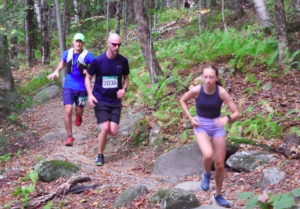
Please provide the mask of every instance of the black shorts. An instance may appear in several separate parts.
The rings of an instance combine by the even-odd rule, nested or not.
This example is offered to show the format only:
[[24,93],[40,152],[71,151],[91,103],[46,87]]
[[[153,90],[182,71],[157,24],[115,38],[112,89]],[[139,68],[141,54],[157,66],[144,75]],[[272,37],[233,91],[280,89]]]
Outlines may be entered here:
[[103,123],[107,121],[111,121],[117,124],[119,124],[121,113],[121,105],[112,105],[99,102],[94,104],[97,105],[94,107],[95,115],[97,119],[97,124]]

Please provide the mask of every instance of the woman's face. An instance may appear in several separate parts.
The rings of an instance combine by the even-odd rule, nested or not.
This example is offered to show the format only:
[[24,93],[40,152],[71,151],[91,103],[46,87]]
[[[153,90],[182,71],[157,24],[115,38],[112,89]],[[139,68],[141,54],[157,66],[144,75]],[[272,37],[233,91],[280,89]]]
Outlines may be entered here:
[[215,70],[214,70],[210,68],[205,68],[203,71],[203,77],[204,85],[207,85],[205,86],[210,87],[216,85],[216,83],[218,80],[218,78],[216,74]]

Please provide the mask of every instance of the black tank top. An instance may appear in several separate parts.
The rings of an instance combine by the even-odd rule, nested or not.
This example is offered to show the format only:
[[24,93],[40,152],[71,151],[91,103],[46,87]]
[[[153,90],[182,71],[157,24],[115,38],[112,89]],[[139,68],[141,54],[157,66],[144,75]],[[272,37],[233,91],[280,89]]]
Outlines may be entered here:
[[198,116],[206,118],[218,118],[221,114],[221,107],[223,102],[220,97],[219,94],[219,87],[217,84],[216,87],[215,92],[212,94],[206,94],[204,90],[204,86],[202,85],[201,84],[201,89],[198,97],[195,99],[196,103],[196,112]]

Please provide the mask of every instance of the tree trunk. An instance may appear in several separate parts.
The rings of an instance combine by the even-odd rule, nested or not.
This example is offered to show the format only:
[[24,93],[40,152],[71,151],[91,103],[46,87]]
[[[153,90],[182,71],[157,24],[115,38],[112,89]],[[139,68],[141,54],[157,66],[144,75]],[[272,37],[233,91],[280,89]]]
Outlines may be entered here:
[[116,17],[116,33],[120,35],[120,26],[121,12],[121,0],[117,0],[117,4]]
[[216,0],[210,0],[210,7],[213,7],[217,5]]
[[274,3],[275,8],[276,24],[278,36],[278,41],[279,41],[278,45],[279,51],[279,58],[280,62],[284,57],[284,54],[285,50],[288,45],[287,35],[286,24],[286,19],[284,7],[284,1],[282,0],[275,0],[275,5]]
[[127,18],[127,24],[129,25],[134,23],[135,19],[135,15],[133,5],[133,0],[127,0],[127,8],[125,12],[126,12]]
[[243,15],[243,11],[244,13],[242,5],[242,0],[234,0],[235,4],[234,6],[235,10],[235,12],[237,19],[241,19]]
[[166,0],[166,4],[167,8],[171,8],[172,6],[172,0]]
[[109,28],[109,14],[110,0],[107,0],[107,29],[106,27],[107,33],[107,39],[109,36],[109,31],[110,33]]
[[180,6],[182,5],[180,0],[176,0],[176,7],[178,8],[182,7]]
[[153,44],[151,41],[150,36],[152,36],[151,32],[152,32],[149,27],[149,22],[145,12],[145,9],[143,7],[143,1],[137,0],[133,0],[133,5],[137,23],[138,23],[138,33],[139,35],[141,48],[145,59],[148,70],[151,76],[151,71],[149,70],[153,69],[153,77],[155,78],[156,76],[163,75],[163,73],[159,65],[154,49]]
[[11,89],[15,87],[14,81],[11,70],[9,64],[9,56],[8,45],[7,36],[1,35],[0,36],[0,77],[1,77],[3,81],[3,85],[2,88],[5,89]]
[[127,46],[127,11],[126,13],[127,7],[127,1],[129,0],[124,0],[124,12],[125,10],[124,15],[124,38],[125,46]]
[[48,19],[50,19],[50,10],[47,3],[47,0],[41,0],[41,61],[43,65],[51,63],[50,62],[50,41],[49,37],[48,32],[50,28],[48,25]]
[[199,12],[198,27],[198,35],[200,36],[201,35],[202,21],[202,15],[200,11],[201,11],[202,7],[202,1],[205,1],[203,0],[199,0]]
[[[18,17],[17,10],[16,6],[14,6],[13,13],[14,17],[13,24],[13,31],[10,36],[10,58],[14,64],[15,65],[17,66],[18,64],[18,59],[17,61],[18,53],[18,34],[17,32],[18,28],[17,19]],[[11,0],[11,2],[15,4],[17,3],[16,0]]]
[[87,8],[89,4],[89,0],[83,0],[82,4],[81,2],[80,13],[80,17],[81,19],[85,19],[87,16],[86,17],[87,12]]
[[63,6],[62,21],[62,28],[61,26],[62,31],[63,49],[65,50],[67,49],[66,44],[66,37],[67,33],[66,35],[67,30],[66,32],[67,28],[67,0],[64,0]]
[[74,5],[75,17],[75,22],[78,22],[79,20],[79,9],[78,0],[73,0]]
[[28,67],[32,67],[34,63],[35,59],[33,48],[34,43],[35,41],[33,32],[34,28],[33,26],[34,12],[33,8],[34,6],[34,1],[32,0],[24,0],[25,12],[25,50],[26,60],[26,64]]
[[37,0],[34,2],[34,9],[37,17],[38,27],[40,30],[41,28],[41,15],[40,10],[41,12],[40,7],[40,2],[41,1]]
[[156,27],[157,23],[157,14],[158,4],[158,0],[155,0],[155,8],[154,21],[154,27]]
[[222,18],[224,26],[224,30],[228,33],[228,32],[225,19],[224,14],[224,0],[222,0]]
[[[205,9],[206,7],[206,0],[201,0],[201,9]],[[200,4],[200,3],[199,2],[199,4]]]
[[263,27],[270,26],[270,18],[269,13],[268,11],[264,0],[254,0],[254,2],[256,10],[257,15],[261,26]]

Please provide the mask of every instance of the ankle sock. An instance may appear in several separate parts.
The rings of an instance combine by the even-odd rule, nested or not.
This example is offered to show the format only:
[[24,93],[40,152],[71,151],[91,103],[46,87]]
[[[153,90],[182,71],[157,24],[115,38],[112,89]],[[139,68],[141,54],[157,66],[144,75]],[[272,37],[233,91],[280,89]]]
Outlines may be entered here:
[[104,157],[104,155],[102,154],[98,154],[98,157]]
[[72,135],[68,135],[68,137],[74,137]]

